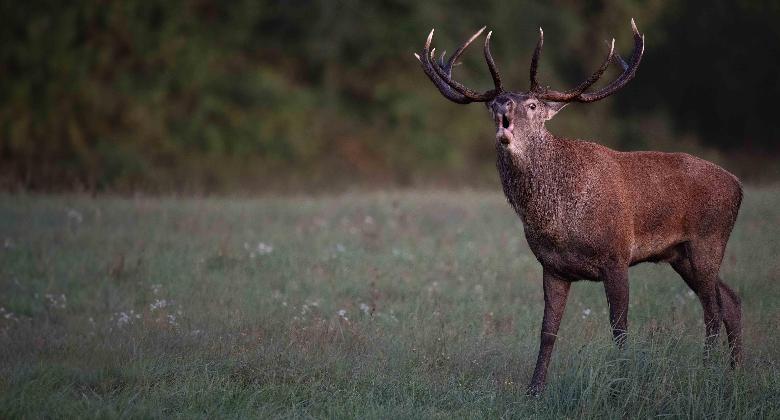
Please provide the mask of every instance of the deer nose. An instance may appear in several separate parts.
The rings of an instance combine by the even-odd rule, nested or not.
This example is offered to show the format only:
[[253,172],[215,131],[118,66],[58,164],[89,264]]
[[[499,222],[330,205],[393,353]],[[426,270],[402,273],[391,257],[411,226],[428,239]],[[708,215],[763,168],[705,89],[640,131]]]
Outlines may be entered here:
[[503,128],[507,129],[510,127],[511,123],[507,115],[505,114],[503,114],[501,118],[501,124]]
[[493,113],[497,126],[505,128],[509,128],[511,124],[511,120],[509,114],[506,110],[500,110]]
[[499,115],[503,114],[507,114],[511,111],[511,107],[512,107],[511,103],[500,103],[496,102],[492,104],[492,110],[494,114]]

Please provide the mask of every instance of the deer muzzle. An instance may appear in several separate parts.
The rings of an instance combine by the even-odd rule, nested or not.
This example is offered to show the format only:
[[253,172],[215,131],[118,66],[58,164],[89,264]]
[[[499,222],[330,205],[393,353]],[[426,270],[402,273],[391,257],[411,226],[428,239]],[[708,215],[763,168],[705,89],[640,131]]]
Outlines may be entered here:
[[512,141],[514,137],[511,131],[502,127],[500,127],[496,135],[497,140],[499,141],[504,145],[509,145]]
[[504,145],[508,145],[513,141],[514,137],[512,130],[513,129],[513,125],[511,121],[506,114],[501,114],[497,116],[497,127],[496,139]]

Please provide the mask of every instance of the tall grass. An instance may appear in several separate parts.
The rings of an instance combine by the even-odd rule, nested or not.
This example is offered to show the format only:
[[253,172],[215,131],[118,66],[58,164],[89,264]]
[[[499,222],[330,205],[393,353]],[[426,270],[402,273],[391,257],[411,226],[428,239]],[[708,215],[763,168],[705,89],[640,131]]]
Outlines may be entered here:
[[523,395],[535,361],[542,309],[541,272],[523,237],[521,225],[499,194],[475,192],[356,193],[327,198],[90,198],[78,196],[2,196],[0,212],[0,417],[345,417],[349,418],[450,417],[616,418],[665,416],[695,418],[780,418],[780,289],[777,285],[780,223],[780,189],[749,189],[721,273],[743,298],[746,353],[744,368],[728,372],[724,350],[714,364],[702,362],[703,325],[699,303],[669,267],[649,264],[631,270],[630,342],[622,352],[612,345],[602,285],[583,281],[573,286],[545,390],[539,399]]

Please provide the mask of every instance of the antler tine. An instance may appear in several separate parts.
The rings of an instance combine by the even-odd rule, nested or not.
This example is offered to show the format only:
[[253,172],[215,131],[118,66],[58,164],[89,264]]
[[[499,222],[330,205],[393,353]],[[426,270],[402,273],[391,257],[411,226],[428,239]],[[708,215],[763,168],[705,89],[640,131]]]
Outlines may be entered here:
[[[539,88],[535,78],[536,62],[538,58],[537,52],[541,50],[541,40],[533,56],[531,68],[533,92],[543,99],[564,102],[593,102],[604,98],[612,94],[627,84],[634,76],[642,57],[644,49],[644,36],[640,34],[632,18],[631,23],[635,45],[629,66],[614,49],[614,38],[610,44],[610,51],[606,59],[598,70],[585,81],[570,91],[562,92]],[[611,61],[613,61],[620,65],[623,71],[619,77],[603,88],[591,93],[583,93],[601,77]]]
[[453,67],[457,64],[457,61],[465,50],[486,28],[486,26],[484,26],[474,34],[463,44],[457,49],[446,63],[444,61],[445,54],[443,52],[440,61],[440,65],[445,72],[449,75],[451,75],[451,71]]
[[494,83],[495,91],[498,92],[502,92],[503,90],[500,75],[498,71],[490,50],[490,42],[492,31],[490,31],[487,36],[485,41],[484,48],[484,55],[487,63]]
[[587,79],[582,83],[573,89],[567,92],[573,96],[577,96],[583,92],[591,86],[597,81],[598,81],[613,60],[615,52],[615,40],[614,38],[611,40],[609,53],[597,71],[595,72]]
[[530,71],[530,92],[537,92],[542,90],[540,85],[538,84],[537,77],[538,62],[543,47],[544,37],[543,29],[541,27],[539,28],[540,34],[539,40],[533,54],[531,62]]
[[607,56],[600,66],[591,76],[574,88],[564,92],[561,92],[548,89],[537,89],[537,96],[543,99],[562,102],[568,102],[574,100],[597,81],[598,81],[613,60],[615,52],[615,38],[608,44],[610,48]]
[[621,72],[623,72],[628,69],[628,65],[623,58],[618,52],[615,52],[613,56],[613,62],[621,68]]
[[[468,45],[481,34],[484,28],[482,28],[457,50],[446,64],[442,65],[433,58],[433,51],[429,50],[433,32],[433,30],[427,40],[422,55],[428,58],[421,60],[425,71],[425,66],[430,66],[438,78],[438,82],[443,82],[450,90],[466,98],[472,102],[485,102],[491,100],[502,91],[495,89],[480,93],[472,90],[451,78],[451,73],[452,67]],[[438,86],[437,81],[432,80]]]
[[598,69],[586,80],[574,88],[563,92],[556,91],[547,89],[539,93],[539,98],[562,102],[566,102],[574,100],[597,81],[598,81],[613,60],[615,52],[614,47],[615,41],[613,37],[612,42],[607,44],[611,47],[610,48],[607,56]]
[[442,95],[453,102],[461,104],[467,104],[473,102],[473,100],[458,92],[451,87],[445,80],[440,77],[432,64],[430,59],[431,55],[430,46],[434,32],[433,28],[428,36],[422,52],[419,54],[415,53],[414,55],[421,65],[424,72],[439,90]]
[[583,93],[574,99],[578,102],[584,102],[584,103],[597,101],[611,95],[626,85],[634,77],[642,58],[644,50],[644,35],[640,34],[636,26],[634,19],[632,19],[631,23],[634,41],[634,48],[629,65],[619,55],[615,55],[617,63],[623,68],[622,74],[616,79],[608,85],[603,88],[591,93]]

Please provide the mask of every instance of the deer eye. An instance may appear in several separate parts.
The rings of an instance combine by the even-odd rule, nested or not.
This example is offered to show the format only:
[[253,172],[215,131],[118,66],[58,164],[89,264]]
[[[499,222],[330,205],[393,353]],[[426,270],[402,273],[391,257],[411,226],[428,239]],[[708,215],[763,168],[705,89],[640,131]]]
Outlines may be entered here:
[[535,110],[536,108],[536,104],[534,103],[529,104],[528,106],[531,110]]

